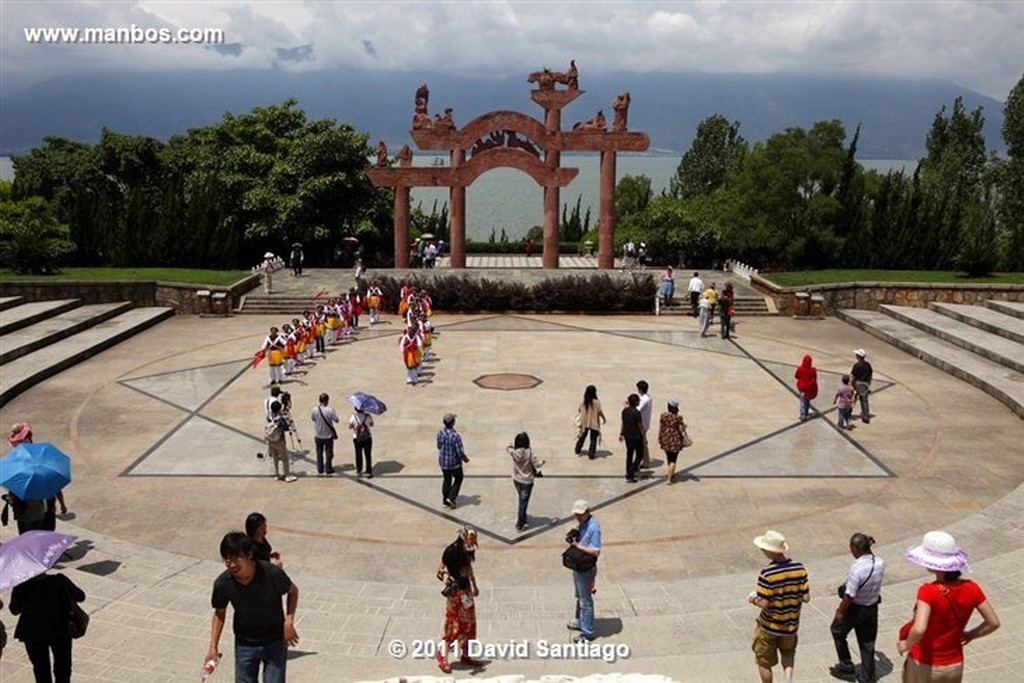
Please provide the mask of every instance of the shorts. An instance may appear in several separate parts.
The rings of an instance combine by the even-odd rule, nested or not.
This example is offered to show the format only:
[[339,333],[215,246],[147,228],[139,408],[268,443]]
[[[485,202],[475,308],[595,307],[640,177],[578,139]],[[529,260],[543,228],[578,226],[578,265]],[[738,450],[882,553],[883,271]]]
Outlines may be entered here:
[[776,635],[765,632],[758,624],[755,628],[752,649],[755,655],[755,660],[758,666],[769,669],[778,664],[778,652],[794,652],[797,646],[797,634],[785,635]]

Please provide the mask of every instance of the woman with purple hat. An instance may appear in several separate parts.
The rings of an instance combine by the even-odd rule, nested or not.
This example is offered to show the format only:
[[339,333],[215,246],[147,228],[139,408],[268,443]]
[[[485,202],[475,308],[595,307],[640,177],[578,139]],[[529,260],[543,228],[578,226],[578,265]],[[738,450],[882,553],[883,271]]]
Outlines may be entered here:
[[[901,629],[898,644],[898,652],[909,655],[904,662],[902,683],[959,683],[963,676],[963,646],[975,639],[993,633],[1000,625],[999,618],[980,587],[975,582],[961,578],[962,572],[969,569],[967,556],[950,534],[940,531],[929,531],[924,537],[921,544],[909,548],[904,554],[907,561],[927,569],[936,579],[919,587],[914,610],[914,619]],[[972,629],[965,629],[975,608],[984,620]]]

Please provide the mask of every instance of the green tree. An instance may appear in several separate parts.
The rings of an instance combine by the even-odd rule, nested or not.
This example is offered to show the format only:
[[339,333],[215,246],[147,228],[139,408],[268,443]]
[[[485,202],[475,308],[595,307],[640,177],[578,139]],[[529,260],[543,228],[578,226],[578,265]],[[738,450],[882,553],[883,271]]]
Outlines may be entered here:
[[653,194],[651,178],[643,174],[634,176],[627,174],[620,179],[616,185],[615,192],[615,208],[617,221],[627,221],[635,214],[641,213],[653,199]]
[[965,209],[959,249],[955,259],[957,268],[974,277],[988,275],[995,270],[999,262],[999,245],[995,217],[994,201],[991,192],[986,196],[975,195]]
[[926,139],[927,154],[920,164],[921,212],[918,217],[920,246],[930,257],[927,267],[933,269],[947,269],[953,266],[960,248],[961,230],[967,208],[982,189],[982,177],[986,167],[986,151],[983,131],[984,119],[981,106],[968,114],[961,98],[957,97],[949,116],[945,106],[937,113]]
[[748,149],[747,141],[739,134],[739,121],[730,122],[720,114],[714,114],[698,124],[695,138],[689,149],[684,153],[674,177],[670,179],[669,194],[674,197],[681,198],[710,194],[727,183],[741,168]]
[[7,183],[0,183],[0,266],[21,274],[46,274],[56,272],[61,264],[74,250],[74,245],[69,239],[69,229],[55,218],[46,201],[40,197],[33,197],[17,200],[11,199],[12,191]]
[[1001,170],[1000,177],[1000,197],[999,214],[1002,232],[1005,238],[1004,270],[1019,272],[1024,270],[1024,75],[1008,95],[1004,108],[1004,120],[1002,130],[1002,136],[1007,148],[1007,159]]

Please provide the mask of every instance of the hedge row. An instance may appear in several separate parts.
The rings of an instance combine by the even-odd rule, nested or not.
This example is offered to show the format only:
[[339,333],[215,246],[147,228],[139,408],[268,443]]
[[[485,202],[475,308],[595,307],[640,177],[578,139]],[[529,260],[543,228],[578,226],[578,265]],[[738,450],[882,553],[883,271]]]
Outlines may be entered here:
[[494,280],[454,274],[429,277],[414,275],[400,280],[389,276],[377,277],[389,310],[396,311],[400,288],[405,284],[430,291],[434,309],[443,311],[534,312],[578,312],[597,313],[620,312],[646,312],[651,310],[658,285],[650,273],[633,273],[620,275],[597,274],[584,276],[573,275],[548,278],[529,285],[517,281]]

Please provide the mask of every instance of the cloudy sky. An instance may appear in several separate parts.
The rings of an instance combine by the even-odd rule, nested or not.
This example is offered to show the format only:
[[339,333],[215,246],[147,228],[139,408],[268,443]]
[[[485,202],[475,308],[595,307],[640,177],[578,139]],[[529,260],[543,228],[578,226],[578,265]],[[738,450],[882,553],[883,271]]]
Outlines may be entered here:
[[[943,0],[851,2],[770,2],[711,0],[700,2],[559,2],[422,0],[418,2],[318,0],[223,2],[217,0],[185,1],[1,0],[0,5],[0,89],[61,74],[110,69],[251,68],[310,70],[349,67],[389,70],[424,70],[509,75],[548,66],[563,70],[569,57],[575,57],[582,71],[816,72],[904,77],[945,78],[1003,101],[1024,72],[1024,0],[994,2]],[[29,43],[24,34],[27,27],[127,27],[133,25],[144,28],[222,28],[226,43],[216,48],[191,45],[81,45]]]

